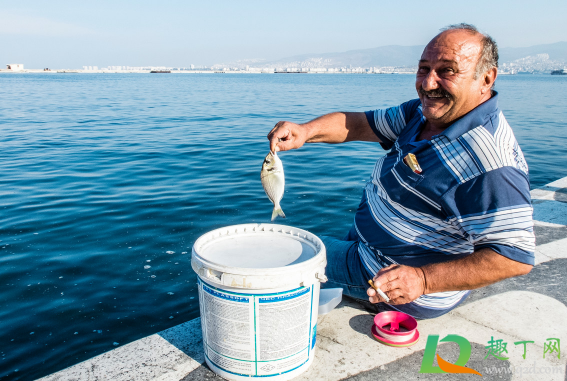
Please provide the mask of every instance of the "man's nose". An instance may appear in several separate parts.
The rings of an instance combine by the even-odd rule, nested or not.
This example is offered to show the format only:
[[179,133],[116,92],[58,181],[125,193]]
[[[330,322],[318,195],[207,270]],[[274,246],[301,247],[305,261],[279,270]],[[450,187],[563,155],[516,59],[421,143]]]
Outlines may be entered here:
[[438,82],[438,78],[435,71],[431,70],[422,81],[422,86],[423,90],[427,91],[434,90],[439,88]]

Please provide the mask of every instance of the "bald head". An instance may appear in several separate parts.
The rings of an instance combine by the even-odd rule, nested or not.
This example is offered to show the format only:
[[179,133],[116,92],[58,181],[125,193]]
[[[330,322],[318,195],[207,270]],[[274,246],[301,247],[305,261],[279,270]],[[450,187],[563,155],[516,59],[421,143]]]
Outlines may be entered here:
[[477,78],[478,76],[477,70],[482,50],[482,36],[480,33],[464,29],[452,29],[442,31],[429,42],[425,49],[426,50],[444,51],[448,53],[453,53],[453,58],[461,62],[466,60],[470,64],[474,65],[474,77]]
[[493,68],[498,68],[498,63],[499,57],[497,44],[489,35],[481,33],[473,24],[461,23],[459,24],[453,24],[441,29],[441,33],[435,37],[437,38],[444,33],[449,33],[452,31],[458,31],[467,32],[473,36],[477,36],[480,40],[481,48],[476,66],[475,77],[478,78],[481,74],[485,73]]

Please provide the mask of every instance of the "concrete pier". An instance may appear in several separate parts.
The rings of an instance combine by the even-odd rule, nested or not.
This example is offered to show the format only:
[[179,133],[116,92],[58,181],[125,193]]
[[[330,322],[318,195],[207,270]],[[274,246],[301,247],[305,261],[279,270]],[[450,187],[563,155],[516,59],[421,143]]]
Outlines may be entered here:
[[[368,307],[346,299],[332,312],[319,318],[318,325],[316,358],[310,369],[295,380],[315,380],[330,381],[346,379],[359,380],[394,379],[399,380],[472,380],[481,378],[472,374],[419,374],[428,335],[439,335],[440,340],[449,334],[462,336],[472,344],[472,354],[466,366],[480,372],[483,380],[566,380],[567,348],[567,177],[531,192],[534,208],[534,222],[537,241],[536,254],[536,265],[529,275],[510,279],[474,291],[461,306],[438,319],[419,321],[420,341],[410,348],[395,348],[383,345],[374,339],[370,332],[375,311]],[[182,381],[197,380],[222,380],[205,366],[199,318],[128,344],[43,378],[42,381],[103,380],[123,381],[130,380]],[[459,347],[454,343],[440,343],[436,352],[445,360],[454,363],[459,355]],[[487,347],[492,338],[507,344],[506,351],[500,354],[508,360],[501,360],[487,354]],[[549,351],[550,338],[560,338],[560,354]],[[525,341],[534,341],[524,344],[514,344]]]

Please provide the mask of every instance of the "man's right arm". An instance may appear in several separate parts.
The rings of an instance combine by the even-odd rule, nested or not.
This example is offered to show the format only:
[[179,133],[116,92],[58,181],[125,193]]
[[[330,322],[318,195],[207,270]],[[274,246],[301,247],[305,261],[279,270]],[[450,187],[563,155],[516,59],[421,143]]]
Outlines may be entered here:
[[380,142],[367,120],[365,113],[361,112],[337,112],[324,115],[304,124],[297,124],[285,121],[278,122],[268,135],[270,143],[270,149],[273,153],[276,150],[283,151],[300,148],[305,143],[316,143],[321,142],[334,144],[352,141],[365,141]]

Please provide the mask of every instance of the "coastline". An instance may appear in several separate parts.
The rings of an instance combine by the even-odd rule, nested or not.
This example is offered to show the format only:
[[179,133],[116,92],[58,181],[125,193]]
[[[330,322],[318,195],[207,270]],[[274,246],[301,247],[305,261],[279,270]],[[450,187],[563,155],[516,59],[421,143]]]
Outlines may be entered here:
[[75,70],[52,70],[46,71],[39,69],[26,69],[21,71],[0,70],[0,74],[330,74],[375,74],[388,75],[392,74],[401,75],[415,75],[415,72],[376,72],[338,71],[326,72],[320,71],[298,72],[250,71],[240,70],[242,71],[230,70],[225,71],[221,70],[207,70],[177,71],[170,71],[170,73],[151,73],[151,70],[99,70],[95,71]]
[[[415,72],[376,72],[354,71],[291,71],[287,72],[281,71],[260,71],[230,70],[173,70],[168,73],[152,73],[152,70],[75,70],[69,69],[45,71],[41,69],[27,69],[20,71],[0,70],[0,74],[321,74],[326,75],[349,74],[385,75],[415,75]],[[517,75],[516,73],[502,72],[498,75]],[[538,73],[544,75],[549,73]]]

